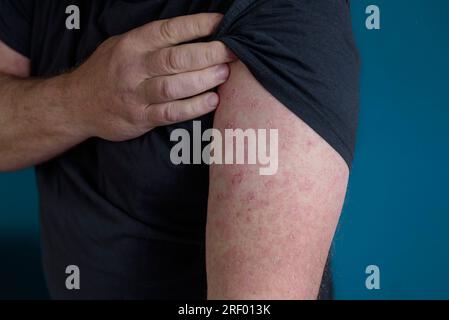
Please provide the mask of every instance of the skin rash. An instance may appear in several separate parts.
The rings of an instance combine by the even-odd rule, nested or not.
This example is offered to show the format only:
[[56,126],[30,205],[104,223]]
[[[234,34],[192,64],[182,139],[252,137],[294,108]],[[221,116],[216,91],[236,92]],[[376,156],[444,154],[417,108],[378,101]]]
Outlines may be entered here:
[[267,92],[253,77],[244,65],[239,62],[231,65],[231,77],[219,90],[221,102],[216,114],[214,127],[221,130],[228,128],[270,128],[279,130],[279,168],[277,174],[272,176],[259,176],[259,165],[213,165],[211,169],[206,244],[209,299],[316,299],[330,245],[341,211],[346,191],[349,171],[345,161],[323,139]]

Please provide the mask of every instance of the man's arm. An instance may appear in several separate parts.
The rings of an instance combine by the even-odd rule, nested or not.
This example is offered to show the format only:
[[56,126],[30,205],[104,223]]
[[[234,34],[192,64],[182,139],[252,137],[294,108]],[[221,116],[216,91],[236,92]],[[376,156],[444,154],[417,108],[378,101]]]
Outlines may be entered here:
[[215,127],[221,130],[226,128],[279,129],[279,166],[277,174],[270,176],[259,176],[259,166],[245,165],[214,165],[211,169],[206,245],[207,255],[208,299],[316,299],[325,263],[341,210],[346,190],[349,170],[343,159],[317,134],[266,91],[256,80],[241,62],[232,64],[230,79],[219,90],[221,102],[215,117]]
[[153,22],[105,41],[84,64],[69,73],[46,79],[22,79],[30,74],[30,61],[0,42],[0,171],[11,171],[34,165],[50,159],[91,137],[97,137],[112,141],[124,141],[138,137],[159,126],[190,120],[215,110],[218,103],[218,94],[207,91],[225,82],[229,73],[226,63],[233,61],[234,57],[221,42],[182,44],[213,34],[222,18],[220,14],[198,14]]
[[63,75],[49,80],[25,79],[30,73],[30,63],[29,59],[16,52],[0,41],[0,171],[7,171],[14,170],[47,160],[84,139],[83,133],[68,116],[69,100],[64,86]]

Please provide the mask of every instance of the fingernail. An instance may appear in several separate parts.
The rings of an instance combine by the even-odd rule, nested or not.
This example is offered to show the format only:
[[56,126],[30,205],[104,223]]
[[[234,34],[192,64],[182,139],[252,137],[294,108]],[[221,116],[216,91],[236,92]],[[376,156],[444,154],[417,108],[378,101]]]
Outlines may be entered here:
[[229,68],[225,63],[224,65],[220,65],[217,69],[217,76],[219,80],[227,80],[229,76]]
[[219,101],[219,99],[217,94],[210,94],[207,99],[208,104],[211,108],[215,109],[218,105]]

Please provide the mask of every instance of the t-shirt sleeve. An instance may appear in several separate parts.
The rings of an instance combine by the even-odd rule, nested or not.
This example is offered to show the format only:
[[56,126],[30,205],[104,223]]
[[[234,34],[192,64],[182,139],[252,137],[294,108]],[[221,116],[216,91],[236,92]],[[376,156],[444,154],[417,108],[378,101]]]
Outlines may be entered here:
[[347,0],[236,0],[225,16],[217,32],[216,39],[224,42],[240,59],[244,63],[259,82],[276,98],[305,122],[328,142],[346,161],[350,167],[353,159],[358,114],[359,70],[359,59],[353,38],[349,6]]
[[30,58],[30,50],[34,4],[34,0],[0,0],[0,40],[2,41],[11,48],[25,56]]

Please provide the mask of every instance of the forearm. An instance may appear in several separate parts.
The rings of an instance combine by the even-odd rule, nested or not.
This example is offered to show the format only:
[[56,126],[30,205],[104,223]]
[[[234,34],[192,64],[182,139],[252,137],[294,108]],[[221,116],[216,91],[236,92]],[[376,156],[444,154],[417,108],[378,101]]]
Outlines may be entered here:
[[219,100],[217,94],[209,91],[228,80],[229,70],[226,63],[236,60],[223,43],[216,41],[192,44],[185,43],[210,36],[214,33],[222,18],[220,14],[209,13],[186,16],[152,22],[116,37],[112,37],[103,42],[85,62],[70,73],[47,79],[28,80],[5,75],[29,76],[31,61],[0,42],[0,171],[14,170],[37,164],[52,158],[90,137],[96,137],[110,141],[125,141],[137,138],[159,126],[163,126],[198,118],[216,109]]
[[0,171],[8,171],[17,170],[44,162],[58,155],[84,140],[87,136],[81,124],[77,119],[75,91],[69,83],[67,74],[47,79],[26,79],[0,74]]

